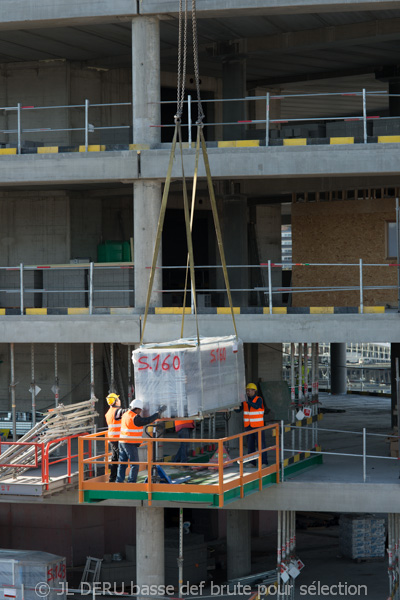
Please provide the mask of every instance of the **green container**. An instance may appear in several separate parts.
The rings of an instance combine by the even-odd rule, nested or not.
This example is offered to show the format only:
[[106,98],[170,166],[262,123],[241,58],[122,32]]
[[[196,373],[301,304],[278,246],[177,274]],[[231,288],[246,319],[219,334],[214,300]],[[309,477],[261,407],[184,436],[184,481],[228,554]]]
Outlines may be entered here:
[[97,262],[101,263],[112,262],[131,262],[130,251],[130,243],[127,241],[120,242],[118,241],[108,241],[98,245],[97,250]]

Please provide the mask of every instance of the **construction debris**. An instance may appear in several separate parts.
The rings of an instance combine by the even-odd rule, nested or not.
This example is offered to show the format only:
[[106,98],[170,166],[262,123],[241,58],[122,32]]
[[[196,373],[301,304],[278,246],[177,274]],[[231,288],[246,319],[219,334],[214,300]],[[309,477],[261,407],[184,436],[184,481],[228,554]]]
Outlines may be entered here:
[[[22,473],[40,463],[42,459],[42,447],[34,444],[41,444],[45,445],[49,442],[62,438],[68,437],[83,433],[94,433],[94,418],[99,415],[95,410],[95,402],[98,400],[94,397],[87,401],[66,406],[61,404],[54,408],[49,410],[45,418],[34,426],[30,431],[20,438],[18,443],[10,444],[6,450],[0,454],[0,480],[11,476],[15,478]],[[64,440],[49,446],[48,455],[52,454],[68,442]]]

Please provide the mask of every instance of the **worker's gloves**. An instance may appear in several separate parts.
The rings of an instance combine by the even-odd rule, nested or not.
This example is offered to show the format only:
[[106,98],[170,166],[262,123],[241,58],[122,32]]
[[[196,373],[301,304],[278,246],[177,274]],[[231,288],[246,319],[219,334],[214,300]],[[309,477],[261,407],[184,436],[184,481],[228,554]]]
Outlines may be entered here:
[[160,405],[158,411],[160,417],[163,415],[161,414],[167,410],[167,406],[165,405]]

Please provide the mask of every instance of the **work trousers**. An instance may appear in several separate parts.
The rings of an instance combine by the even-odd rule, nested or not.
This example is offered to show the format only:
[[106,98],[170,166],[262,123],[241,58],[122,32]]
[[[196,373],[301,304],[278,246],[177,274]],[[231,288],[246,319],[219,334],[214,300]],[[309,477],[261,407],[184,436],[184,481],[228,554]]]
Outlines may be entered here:
[[[181,442],[177,453],[174,458],[172,462],[179,462],[184,463],[188,462],[188,450],[189,442]],[[191,428],[181,428],[178,433],[178,437],[181,439],[190,438],[192,430]]]
[[[111,451],[111,461],[114,462],[118,462],[119,458],[119,443],[115,441],[109,443]],[[109,482],[114,482],[116,481],[118,466],[117,464],[111,464],[110,469]]]
[[[119,460],[124,462],[126,461],[130,461],[139,462],[138,445],[133,443],[127,443],[119,442]],[[137,481],[137,477],[139,470],[139,465],[131,465],[130,471],[129,473],[127,483],[134,483]],[[124,482],[127,465],[125,464],[121,464],[118,466],[117,477],[117,482]]]
[[[246,427],[245,430],[246,432],[250,431],[254,432],[247,436],[247,443],[248,453],[251,454],[258,450],[258,438],[259,434],[257,428]],[[265,431],[261,431],[261,436],[262,450],[266,450]],[[262,464],[267,466],[268,462],[267,453],[262,451]],[[254,459],[254,460],[249,462],[253,465],[258,467],[258,459]]]

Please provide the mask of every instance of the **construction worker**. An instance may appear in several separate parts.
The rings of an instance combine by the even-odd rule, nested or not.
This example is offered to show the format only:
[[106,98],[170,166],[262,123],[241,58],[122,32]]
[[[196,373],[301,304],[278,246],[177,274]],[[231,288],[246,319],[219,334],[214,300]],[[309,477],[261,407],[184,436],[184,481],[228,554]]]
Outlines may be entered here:
[[[194,420],[175,420],[175,430],[178,434],[179,438],[183,439],[191,437],[191,432],[195,427]],[[181,442],[177,453],[171,462],[178,462],[187,463],[187,442]]]
[[[115,438],[119,438],[121,426],[121,419],[126,410],[121,408],[121,404],[120,397],[114,393],[110,393],[106,398],[106,402],[110,407],[105,416],[108,427],[108,437]],[[109,443],[111,451],[111,461],[116,463],[119,459],[119,450],[118,441],[110,441]],[[116,480],[118,465],[116,464],[111,464],[109,482],[115,482]]]
[[[139,399],[135,399],[130,404],[129,409],[123,416],[121,422],[121,429],[119,447],[119,461],[139,462],[138,448],[142,443],[140,439],[143,437],[144,430],[144,426],[148,425],[159,419],[167,407],[165,405],[161,405],[156,413],[148,417],[140,417],[143,407],[143,401]],[[128,483],[136,483],[139,469],[139,465],[131,465],[128,477]],[[124,482],[127,465],[121,463],[118,467],[117,477],[116,481],[119,483]]]
[[[263,399],[257,395],[257,386],[253,383],[247,383],[246,388],[247,400],[243,402],[241,407],[238,412],[243,411],[245,431],[251,431],[264,426],[264,412],[265,412]],[[255,452],[258,448],[258,433],[256,431],[247,436],[247,441],[248,453],[251,454]],[[262,450],[266,449],[265,435],[264,430],[261,434]],[[262,455],[262,461],[263,465],[267,465],[268,463],[267,453],[263,452]],[[258,460],[253,460],[246,464],[250,466],[258,467]]]

